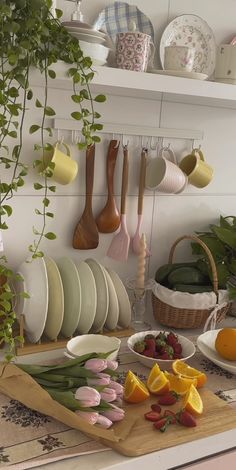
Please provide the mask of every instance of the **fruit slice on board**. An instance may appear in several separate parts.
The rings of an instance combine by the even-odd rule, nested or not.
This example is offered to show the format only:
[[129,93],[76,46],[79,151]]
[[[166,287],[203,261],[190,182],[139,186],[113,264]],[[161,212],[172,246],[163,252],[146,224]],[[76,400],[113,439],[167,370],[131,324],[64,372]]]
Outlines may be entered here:
[[153,374],[153,380],[150,380],[150,378],[148,378],[147,386],[149,391],[154,394],[159,395],[166,393],[170,389],[170,385],[169,381],[165,375],[164,372],[161,371],[156,377]]
[[185,395],[186,393],[189,389],[192,384],[195,386],[197,385],[197,379],[195,378],[189,378],[178,375],[172,374],[168,372],[164,371],[166,377],[169,381],[170,385],[170,390],[175,392],[180,395]]
[[143,401],[147,399],[150,395],[148,390],[144,383],[131,371],[128,371],[125,382],[124,387],[124,399],[126,402],[133,403],[138,403]]
[[156,362],[152,368],[148,376],[147,383],[147,387],[149,387],[149,385],[153,383],[153,381],[157,378],[161,371],[159,366]]
[[196,387],[199,388],[203,386],[206,382],[207,381],[207,377],[205,373],[190,366],[183,361],[179,360],[173,361],[172,368],[175,374],[180,375],[183,377],[190,378],[195,378],[197,379],[197,383]]
[[191,413],[197,415],[201,415],[203,411],[203,403],[201,398],[195,386],[191,384],[189,391],[187,392],[183,402],[183,408],[184,408]]

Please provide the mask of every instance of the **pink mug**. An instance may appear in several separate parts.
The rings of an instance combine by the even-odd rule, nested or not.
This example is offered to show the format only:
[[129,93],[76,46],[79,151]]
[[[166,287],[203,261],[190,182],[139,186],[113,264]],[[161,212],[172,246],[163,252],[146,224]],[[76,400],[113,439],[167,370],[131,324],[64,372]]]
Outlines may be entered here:
[[116,64],[118,68],[142,72],[146,72],[148,64],[151,66],[152,65],[155,52],[155,47],[151,39],[152,39],[150,35],[140,32],[128,31],[130,32],[119,33],[117,34],[116,51]]
[[[183,172],[177,165],[176,157],[172,149],[168,147],[164,147],[160,149],[157,157],[151,160],[147,166],[146,173],[146,180],[145,185],[147,189],[152,190],[157,190],[164,193],[172,193],[177,194],[183,192],[186,186],[187,186],[188,180],[186,176]],[[166,158],[166,153],[168,156],[172,161],[171,161]]]

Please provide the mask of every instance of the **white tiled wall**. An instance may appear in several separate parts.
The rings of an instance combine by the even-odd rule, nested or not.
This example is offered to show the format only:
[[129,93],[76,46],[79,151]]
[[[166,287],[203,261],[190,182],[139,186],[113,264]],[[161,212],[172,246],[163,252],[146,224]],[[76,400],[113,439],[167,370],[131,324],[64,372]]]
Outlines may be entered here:
[[[202,147],[208,162],[215,167],[214,181],[205,189],[201,191],[189,186],[182,195],[163,195],[145,191],[143,230],[146,234],[152,254],[149,264],[149,275],[152,276],[159,265],[166,262],[171,244],[178,236],[206,228],[209,223],[217,220],[220,214],[231,215],[236,214],[236,178],[235,147],[236,111],[229,109],[164,102],[160,113],[160,102],[136,98],[118,97],[108,97],[107,103],[100,106],[104,122],[153,126],[158,126],[160,121],[163,127],[201,130],[205,133]],[[57,194],[52,196],[52,208],[55,213],[55,220],[48,219],[48,229],[57,232],[57,240],[45,242],[41,248],[56,259],[59,255],[68,255],[77,261],[92,256],[100,260],[106,265],[114,268],[124,279],[135,274],[137,266],[137,259],[130,249],[130,255],[127,263],[118,263],[107,258],[106,253],[113,235],[101,235],[99,247],[95,250],[85,251],[73,250],[72,245],[73,230],[83,211],[85,187],[85,154],[77,150],[74,145],[72,154],[79,164],[79,175],[71,185],[58,187]],[[183,13],[197,14],[206,20],[213,29],[218,43],[235,35],[236,4],[234,0],[197,0],[148,0],[144,2],[140,0],[134,0],[127,3],[136,3],[139,8],[151,18],[156,32],[156,45],[158,51],[158,44],[161,34],[169,19]],[[41,219],[34,214],[34,207],[40,208],[40,196],[31,188],[36,175],[32,171],[27,180],[27,184],[13,200],[14,214],[9,221],[10,230],[4,233],[5,252],[13,266],[17,266],[27,255],[27,247],[33,239],[32,226],[41,223]],[[137,221],[138,170],[141,146],[140,138],[129,138],[130,166],[129,193],[127,207],[127,218],[130,235],[134,233]],[[102,144],[97,145],[96,157],[93,207],[96,216],[103,207],[106,199],[106,158],[109,136],[104,134]],[[70,94],[65,91],[50,90],[50,104],[55,107],[58,117],[69,117],[71,110]],[[110,3],[110,0],[86,0],[82,4],[87,22],[93,22],[101,9]],[[26,135],[24,153],[26,163],[32,161],[32,148],[36,136],[29,136],[27,129],[33,122],[37,122],[39,116],[34,112],[29,113],[25,130]],[[191,149],[191,142],[175,140],[171,142],[178,159]],[[115,192],[118,197],[118,205],[121,186],[122,160],[122,152],[120,150],[115,175]],[[183,244],[177,248],[177,259],[187,259],[190,254],[189,246]],[[71,2],[58,0],[58,6],[65,10],[64,19],[68,19],[73,6]],[[64,140],[70,143],[72,134],[64,132]],[[43,90],[36,88],[35,92],[39,98]]]

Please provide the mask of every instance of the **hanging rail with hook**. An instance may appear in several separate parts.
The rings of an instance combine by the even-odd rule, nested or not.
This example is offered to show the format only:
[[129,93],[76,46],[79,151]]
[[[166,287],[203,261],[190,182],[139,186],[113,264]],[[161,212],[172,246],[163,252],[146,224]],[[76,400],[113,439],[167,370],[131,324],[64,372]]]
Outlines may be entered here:
[[[99,133],[105,134],[109,134],[131,136],[140,136],[155,137],[192,140],[195,141],[203,141],[203,132],[198,130],[180,129],[161,128],[155,127],[132,125],[111,124],[107,123],[103,123],[103,129]],[[77,121],[70,119],[66,119],[56,118],[53,120],[52,127],[55,129],[73,131],[78,131],[82,128],[81,124]]]

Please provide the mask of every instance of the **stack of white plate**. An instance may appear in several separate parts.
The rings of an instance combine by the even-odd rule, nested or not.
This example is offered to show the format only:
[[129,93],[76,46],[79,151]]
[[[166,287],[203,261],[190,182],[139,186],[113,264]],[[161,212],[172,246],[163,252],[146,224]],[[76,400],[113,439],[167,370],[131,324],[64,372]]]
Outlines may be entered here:
[[68,31],[72,36],[76,37],[79,41],[81,50],[82,50],[84,55],[91,57],[94,65],[105,65],[106,63],[109,52],[110,49],[105,45],[107,36],[106,33],[93,29],[92,27],[85,23],[84,24],[78,21],[66,21],[61,23]]
[[131,310],[129,298],[123,282],[115,272],[105,268],[94,259],[88,259],[76,265],[70,258],[64,257],[56,261],[47,256],[35,260],[31,263],[23,262],[17,271],[23,279],[16,282],[15,288],[18,295],[24,291],[31,295],[29,299],[17,295],[16,311],[18,319],[24,314],[24,330],[30,342],[34,343],[38,342],[43,334],[51,340],[55,340],[59,335],[67,338],[75,334],[98,333],[104,328],[111,331],[117,328],[127,328],[131,321]]

